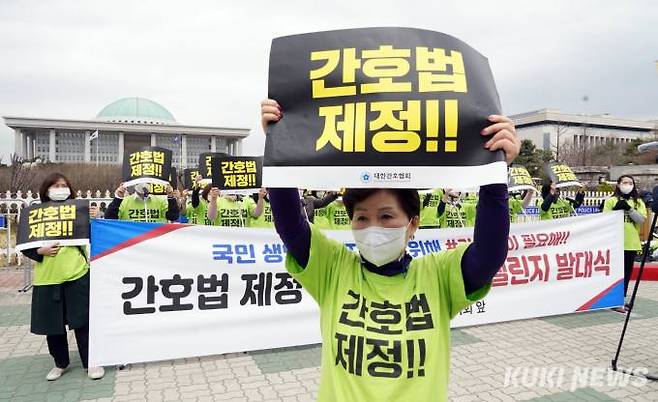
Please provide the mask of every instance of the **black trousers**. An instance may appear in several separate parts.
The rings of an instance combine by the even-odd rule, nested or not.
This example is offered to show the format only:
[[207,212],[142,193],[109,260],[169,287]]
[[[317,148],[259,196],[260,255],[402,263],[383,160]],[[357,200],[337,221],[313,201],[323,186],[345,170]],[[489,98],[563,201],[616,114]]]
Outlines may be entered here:
[[633,267],[636,255],[637,255],[637,251],[631,250],[625,250],[624,253],[624,295],[626,298],[629,282],[631,278]]
[[[67,334],[49,335],[46,336],[49,353],[54,359],[56,367],[61,368],[66,368],[70,364],[68,343],[67,338]],[[80,357],[84,368],[88,368],[88,337],[89,327],[87,326],[82,328],[74,329],[75,336]]]

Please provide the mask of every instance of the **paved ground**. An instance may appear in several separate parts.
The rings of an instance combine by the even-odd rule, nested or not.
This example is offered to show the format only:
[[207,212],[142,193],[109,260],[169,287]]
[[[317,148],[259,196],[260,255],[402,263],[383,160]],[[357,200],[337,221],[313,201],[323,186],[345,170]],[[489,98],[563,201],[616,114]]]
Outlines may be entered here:
[[[20,295],[16,290],[22,286],[22,272],[12,269],[0,269],[0,400],[23,401],[73,401],[84,400],[107,401],[153,400],[242,401],[313,401],[318,387],[320,351],[318,346],[283,349],[131,365],[122,370],[108,369],[105,379],[97,381],[87,379],[76,356],[74,339],[71,333],[72,367],[59,381],[48,383],[44,376],[52,366],[44,337],[29,334],[29,313],[30,293]],[[601,311],[467,328],[453,331],[452,365],[450,399],[454,401],[658,401],[658,383],[643,383],[638,378],[607,373],[622,326],[623,316],[615,312]],[[643,283],[619,364],[625,367],[645,368],[658,373],[658,283]]]

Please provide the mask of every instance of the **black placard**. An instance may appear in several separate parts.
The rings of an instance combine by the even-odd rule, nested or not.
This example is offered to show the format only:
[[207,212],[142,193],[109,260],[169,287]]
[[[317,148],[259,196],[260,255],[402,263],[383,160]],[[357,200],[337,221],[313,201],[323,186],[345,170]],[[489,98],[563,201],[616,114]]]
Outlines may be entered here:
[[[438,32],[406,28],[363,28],[295,35],[274,39],[271,46],[268,95],[283,107],[283,118],[268,128],[264,160],[265,184],[275,186],[302,186],[306,188],[321,188],[343,184],[350,186],[373,187],[387,184],[393,187],[432,187],[456,183],[455,174],[465,173],[459,184],[473,186],[495,182],[505,183],[507,173],[502,152],[491,152],[482,147],[488,139],[479,134],[489,124],[488,115],[501,113],[500,103],[487,59],[462,41]],[[499,162],[493,170],[487,165]],[[340,176],[340,182],[334,182],[335,176]]]
[[21,250],[39,247],[56,242],[63,246],[68,245],[86,245],[89,241],[89,200],[66,200],[59,202],[48,202],[35,204],[21,210],[16,249]]

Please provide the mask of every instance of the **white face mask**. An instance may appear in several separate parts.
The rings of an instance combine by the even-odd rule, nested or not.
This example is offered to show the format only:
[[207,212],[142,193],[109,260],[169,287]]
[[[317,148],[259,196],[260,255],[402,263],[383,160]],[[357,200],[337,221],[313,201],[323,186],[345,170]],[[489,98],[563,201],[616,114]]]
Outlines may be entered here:
[[149,188],[147,184],[141,183],[140,184],[136,184],[134,188],[136,194],[141,197],[144,198],[148,197],[149,192]]
[[634,186],[631,184],[621,184],[620,186],[619,184],[619,189],[622,194],[628,194],[633,190]]
[[355,241],[361,256],[368,261],[379,267],[395,260],[399,258],[407,246],[406,233],[410,223],[405,226],[394,228],[385,228],[376,226],[372,226],[364,229],[353,230]]
[[53,201],[61,201],[65,200],[69,197],[71,193],[69,188],[67,187],[61,187],[57,188],[49,188],[47,196]]

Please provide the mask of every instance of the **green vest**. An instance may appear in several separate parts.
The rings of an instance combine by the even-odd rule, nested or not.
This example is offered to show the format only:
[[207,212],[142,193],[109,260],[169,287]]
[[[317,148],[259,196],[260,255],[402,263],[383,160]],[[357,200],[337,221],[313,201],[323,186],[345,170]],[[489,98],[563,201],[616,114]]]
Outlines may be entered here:
[[[638,251],[642,250],[640,234],[641,225],[634,222],[630,217],[628,211],[624,211],[624,250],[633,251]],[[627,201],[630,206],[639,213],[646,218],[647,216],[647,211],[644,202],[640,199],[636,200],[630,199]],[[604,204],[603,212],[611,212],[616,203],[619,201],[619,197],[611,197],[606,200]]]
[[[439,226],[439,220],[437,208],[444,194],[443,189],[434,189],[431,193],[419,194],[421,204],[420,217],[420,227],[434,227]],[[426,206],[424,202],[426,198],[429,198]]]
[[84,246],[61,246],[56,256],[43,256],[43,261],[35,263],[33,284],[36,286],[61,284],[65,282],[73,281],[80,278],[86,274],[89,268],[87,257],[83,252]]
[[165,223],[167,222],[166,213],[168,209],[168,205],[166,197],[150,195],[144,200],[143,200],[135,194],[124,197],[119,208],[119,219],[138,222],[150,222]]

